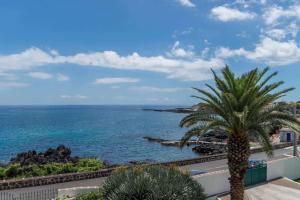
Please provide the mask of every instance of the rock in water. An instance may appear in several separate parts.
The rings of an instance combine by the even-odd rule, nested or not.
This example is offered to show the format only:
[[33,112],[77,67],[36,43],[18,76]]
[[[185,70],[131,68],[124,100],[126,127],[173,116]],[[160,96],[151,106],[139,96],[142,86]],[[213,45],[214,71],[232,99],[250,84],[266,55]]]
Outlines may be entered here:
[[226,145],[217,144],[213,143],[206,143],[202,144],[191,149],[194,151],[202,155],[206,155],[221,154],[226,153],[227,149],[226,150]]

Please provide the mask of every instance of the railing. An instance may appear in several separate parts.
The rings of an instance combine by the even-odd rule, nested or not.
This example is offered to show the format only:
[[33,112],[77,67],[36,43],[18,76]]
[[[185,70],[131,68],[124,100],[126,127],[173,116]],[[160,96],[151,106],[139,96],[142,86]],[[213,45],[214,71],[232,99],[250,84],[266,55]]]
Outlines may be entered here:
[[54,188],[49,188],[51,189],[46,189],[30,191],[26,191],[17,193],[7,192],[9,191],[4,191],[0,192],[0,200],[48,200],[56,198],[58,195],[58,189]]

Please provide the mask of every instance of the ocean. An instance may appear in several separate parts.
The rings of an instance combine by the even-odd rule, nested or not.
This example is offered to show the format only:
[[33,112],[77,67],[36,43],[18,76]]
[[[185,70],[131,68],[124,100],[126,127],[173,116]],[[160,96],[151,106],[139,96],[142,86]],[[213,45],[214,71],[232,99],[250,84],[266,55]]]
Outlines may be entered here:
[[143,111],[142,108],[172,108],[175,106],[0,106],[0,162],[4,163],[8,162],[10,158],[20,152],[31,150],[43,151],[50,147],[55,147],[62,143],[72,149],[72,155],[84,157],[96,157],[114,164],[126,163],[129,161],[143,161],[147,160],[156,161],[166,161],[195,158],[199,155],[192,152],[191,147],[186,147],[182,149],[175,147],[165,146],[143,139],[143,136],[147,136],[158,137],[166,139],[180,139],[186,131],[178,126],[178,125],[184,114],[148,111]]

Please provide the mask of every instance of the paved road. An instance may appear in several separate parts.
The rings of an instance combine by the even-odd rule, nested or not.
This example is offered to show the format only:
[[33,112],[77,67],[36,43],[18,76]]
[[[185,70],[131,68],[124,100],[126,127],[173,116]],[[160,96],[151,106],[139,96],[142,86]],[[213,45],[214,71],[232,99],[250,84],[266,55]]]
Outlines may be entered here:
[[[184,171],[191,170],[203,170],[209,172],[217,171],[227,169],[227,159],[222,159],[224,160],[220,160],[203,163],[195,164],[184,166],[183,166],[180,168]],[[274,150],[274,156],[270,158],[267,157],[265,153],[260,153],[252,154],[250,158],[251,159],[264,159],[268,161],[276,160],[281,159],[285,157],[292,156],[293,152],[293,146],[282,149]],[[298,147],[298,152],[300,152],[300,144]]]

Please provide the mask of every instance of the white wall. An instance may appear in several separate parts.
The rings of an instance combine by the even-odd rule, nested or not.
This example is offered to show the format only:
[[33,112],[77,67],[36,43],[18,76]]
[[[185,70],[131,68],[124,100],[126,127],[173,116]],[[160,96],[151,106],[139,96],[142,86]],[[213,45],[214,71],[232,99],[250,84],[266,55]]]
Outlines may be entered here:
[[99,189],[99,187],[95,187],[95,186],[93,187],[77,187],[61,189],[58,190],[58,197],[62,198],[65,197],[75,197],[80,194],[85,193],[96,191],[100,190]]
[[[294,179],[300,178],[300,158],[298,157],[287,157],[289,158],[285,158],[278,160],[268,162],[267,167],[267,181],[282,177],[286,177],[293,180]],[[225,170],[221,171],[193,176],[193,179],[200,183],[204,189],[204,192],[209,196],[227,192],[229,191],[230,187],[228,177],[229,179],[229,172],[228,170]]]
[[268,163],[267,176],[267,180],[270,180],[282,177],[286,177],[293,180],[293,179],[297,179],[300,178],[300,158],[298,157],[287,157],[289,158],[284,158],[282,159],[269,162]]
[[229,179],[229,171],[227,170],[221,170],[223,171],[219,171],[205,174],[193,176],[193,179],[197,181],[198,183],[202,185],[203,188],[205,193],[209,196],[222,193],[228,191],[229,191],[230,187],[228,177]]

